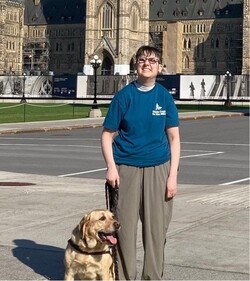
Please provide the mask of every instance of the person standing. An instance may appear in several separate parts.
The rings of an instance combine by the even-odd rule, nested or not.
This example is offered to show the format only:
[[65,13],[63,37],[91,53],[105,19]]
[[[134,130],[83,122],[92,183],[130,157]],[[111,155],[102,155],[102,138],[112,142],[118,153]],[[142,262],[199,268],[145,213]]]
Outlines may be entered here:
[[106,181],[113,187],[119,188],[119,196],[116,213],[117,218],[121,225],[118,235],[118,263],[120,280],[135,280],[137,272],[136,263],[136,248],[138,221],[141,220],[142,226],[142,238],[144,250],[144,259],[141,280],[159,280],[163,277],[164,263],[164,249],[167,231],[172,215],[173,199],[177,191],[177,177],[180,154],[180,142],[178,113],[172,97],[168,91],[156,81],[157,74],[162,71],[161,53],[157,48],[145,45],[139,48],[135,57],[135,66],[137,73],[137,80],[130,83],[118,92],[113,98],[103,124],[103,130],[101,136],[101,145],[103,156],[107,166]]

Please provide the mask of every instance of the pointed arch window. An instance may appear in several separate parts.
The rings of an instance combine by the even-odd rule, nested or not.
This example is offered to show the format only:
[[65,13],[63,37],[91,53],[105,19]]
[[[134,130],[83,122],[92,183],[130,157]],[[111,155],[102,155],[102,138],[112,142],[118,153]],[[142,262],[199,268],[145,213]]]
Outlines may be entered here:
[[197,51],[196,55],[198,59],[200,56],[200,40],[198,37],[197,42],[196,53]]
[[214,48],[214,39],[211,39],[211,48]]
[[185,50],[187,47],[187,40],[185,38],[183,41],[183,49]]
[[106,36],[110,38],[113,38],[114,36],[114,28],[115,30],[114,22],[115,24],[114,15],[114,11],[112,6],[110,3],[106,3],[101,7],[99,15],[99,25],[100,35],[102,36]]
[[184,59],[183,64],[184,62],[184,69],[189,69],[189,60],[188,56],[185,56]]
[[219,39],[217,37],[216,42],[216,48],[219,48]]
[[139,12],[137,7],[135,6],[133,6],[131,12],[131,29],[134,31],[138,31],[139,25]]
[[218,68],[217,67],[217,61],[216,57],[213,57],[211,62],[213,70],[214,69]]

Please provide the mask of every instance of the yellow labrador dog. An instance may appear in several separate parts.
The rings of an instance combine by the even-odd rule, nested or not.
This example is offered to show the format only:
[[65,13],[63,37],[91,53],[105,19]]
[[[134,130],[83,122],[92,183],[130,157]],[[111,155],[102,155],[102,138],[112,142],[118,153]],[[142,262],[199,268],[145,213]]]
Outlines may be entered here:
[[65,273],[64,280],[74,280],[75,278],[78,280],[114,280],[114,265],[111,253],[111,247],[118,243],[114,233],[119,230],[120,226],[119,222],[115,220],[113,214],[109,211],[105,209],[97,209],[99,210],[94,210],[84,216],[80,222],[73,231],[65,252],[64,262],[65,266]]

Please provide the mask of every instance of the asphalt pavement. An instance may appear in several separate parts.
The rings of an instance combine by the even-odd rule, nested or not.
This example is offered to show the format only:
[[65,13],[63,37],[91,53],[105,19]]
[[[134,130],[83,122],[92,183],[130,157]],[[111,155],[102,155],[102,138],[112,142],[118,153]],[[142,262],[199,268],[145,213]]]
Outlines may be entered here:
[[[0,171],[0,245],[1,255],[0,280],[58,280],[63,279],[63,261],[64,251],[72,230],[86,212],[96,208],[105,208],[104,180],[80,178],[61,178],[53,176],[4,172]],[[249,184],[238,184],[236,185],[179,185],[177,195],[174,200],[174,209],[173,218],[167,236],[167,242],[165,250],[165,263],[164,280],[249,280]],[[70,130],[78,128],[101,126],[103,118],[88,118],[73,120],[8,124],[0,124],[0,134],[7,134],[54,130]],[[180,120],[207,118],[214,118],[236,116],[241,116],[247,112],[197,112],[180,114]],[[139,280],[143,259],[143,248],[140,233],[140,223],[137,245],[138,278]]]
[[[87,118],[66,120],[35,122],[6,123],[0,125],[0,135],[3,134],[26,133],[45,131],[68,130],[76,129],[80,129],[86,127],[94,127],[101,126],[104,119],[102,116],[97,118]],[[233,117],[238,116],[249,115],[249,110],[242,109],[237,111],[201,111],[180,113],[179,116],[180,120],[191,120],[208,118],[212,118]]]

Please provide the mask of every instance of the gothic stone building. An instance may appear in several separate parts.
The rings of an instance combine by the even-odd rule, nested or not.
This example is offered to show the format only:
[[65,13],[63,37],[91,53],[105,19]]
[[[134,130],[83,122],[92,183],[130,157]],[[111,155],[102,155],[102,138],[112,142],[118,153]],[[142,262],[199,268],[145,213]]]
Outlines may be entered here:
[[57,74],[70,73],[75,74],[83,69],[84,61],[84,46],[85,12],[86,8],[85,1],[79,0],[25,0],[25,16],[24,21],[25,25],[24,36],[24,51],[23,55],[24,63],[24,71],[36,74],[47,72],[50,70]]
[[135,53],[139,46],[143,44],[148,44],[149,32],[149,0],[135,0],[120,1],[114,0],[110,1],[96,0],[87,1],[86,24],[85,41],[86,45],[85,52],[85,60],[84,73],[89,74],[91,69],[89,62],[94,54],[97,54],[103,62],[102,65],[102,74],[119,74],[124,75],[129,74],[133,67],[134,62],[133,59]]
[[24,8],[21,1],[17,0],[0,0],[0,74],[6,74],[15,72],[20,74],[22,71],[22,62],[23,34],[24,22],[23,20]]
[[[220,0],[214,1],[202,0],[198,1],[192,0],[160,1],[154,0],[150,0],[150,30],[151,40],[163,49],[163,62],[166,66],[166,72],[176,74],[176,73],[189,74],[224,74],[227,70],[234,74],[242,74],[242,63],[243,58],[242,54],[243,48],[242,40],[243,36],[243,25],[247,23],[243,21],[243,5],[242,1],[236,0]],[[248,1],[245,1],[245,9],[247,5]]]
[[234,74],[249,74],[249,0],[123,0],[20,0],[0,0],[1,13],[0,17],[2,29],[0,35],[0,74],[10,70],[19,72],[41,73],[52,71],[56,74],[75,74],[81,71],[88,75],[93,71],[90,62],[95,54],[103,61],[99,70],[102,75],[116,74],[125,75],[133,72],[134,55],[139,46],[143,44],[152,44],[161,48],[163,52],[163,62],[166,73],[177,74],[224,74],[227,70]]

